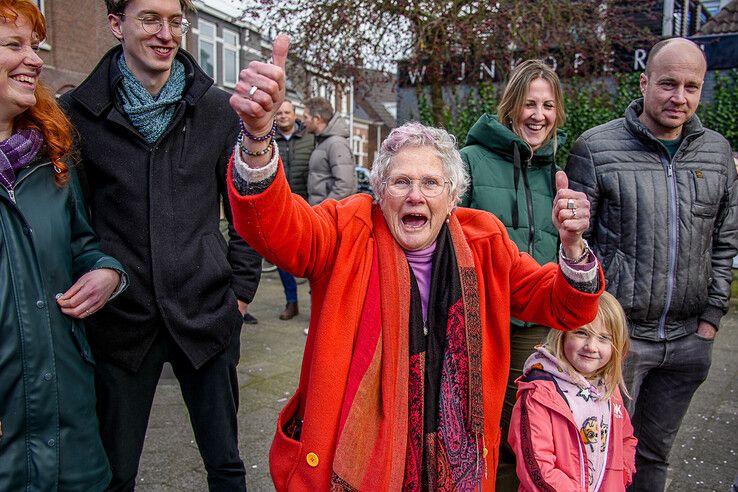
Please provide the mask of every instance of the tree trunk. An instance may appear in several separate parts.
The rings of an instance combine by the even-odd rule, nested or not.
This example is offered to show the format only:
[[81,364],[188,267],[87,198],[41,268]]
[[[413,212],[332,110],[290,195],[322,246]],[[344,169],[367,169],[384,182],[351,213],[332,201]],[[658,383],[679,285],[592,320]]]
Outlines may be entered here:
[[434,68],[431,73],[430,82],[430,98],[431,112],[434,124],[438,127],[446,127],[444,115],[445,111],[445,105],[443,97],[443,86],[441,69],[437,68]]

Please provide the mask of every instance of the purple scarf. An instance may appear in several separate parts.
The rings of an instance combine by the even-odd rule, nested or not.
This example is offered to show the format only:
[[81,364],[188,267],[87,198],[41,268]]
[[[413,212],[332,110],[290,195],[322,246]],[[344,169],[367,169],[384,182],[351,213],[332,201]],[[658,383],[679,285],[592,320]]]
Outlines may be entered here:
[[43,138],[41,134],[37,129],[31,128],[24,128],[15,132],[7,139],[0,143],[0,183],[5,189],[10,191],[14,187],[16,180],[16,172],[31,162],[36,156],[40,150],[43,144]]

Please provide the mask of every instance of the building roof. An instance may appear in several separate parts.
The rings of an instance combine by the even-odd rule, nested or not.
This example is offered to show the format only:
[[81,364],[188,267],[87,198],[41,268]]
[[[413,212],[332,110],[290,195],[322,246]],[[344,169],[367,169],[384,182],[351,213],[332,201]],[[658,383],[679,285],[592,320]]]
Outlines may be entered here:
[[357,106],[361,106],[370,118],[376,121],[378,120],[390,128],[396,127],[396,119],[388,110],[386,104],[396,103],[397,99],[397,83],[396,78],[393,74],[364,68],[361,80],[356,89],[355,97]]
[[258,32],[259,30],[258,26],[248,18],[249,11],[248,6],[244,4],[243,0],[194,0],[195,8],[202,11],[233,24],[248,28]]
[[733,0],[724,7],[711,19],[702,26],[699,31],[699,34],[715,34],[738,33],[738,0]]

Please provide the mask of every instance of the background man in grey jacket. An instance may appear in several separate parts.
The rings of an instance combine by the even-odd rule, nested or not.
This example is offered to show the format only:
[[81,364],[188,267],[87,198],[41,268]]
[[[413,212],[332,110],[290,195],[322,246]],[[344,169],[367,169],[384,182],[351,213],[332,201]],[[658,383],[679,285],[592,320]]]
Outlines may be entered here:
[[314,97],[304,101],[303,121],[308,131],[315,134],[316,146],[310,158],[308,182],[308,200],[311,205],[315,205],[328,198],[339,200],[355,193],[357,188],[354,161],[349,142],[349,130],[346,121],[336,112],[326,98]]
[[594,251],[603,263],[608,290],[618,298],[630,320],[631,352],[625,363],[624,376],[632,398],[628,403],[637,439],[637,472],[630,490],[655,492],[665,488],[668,455],[693,394],[707,376],[711,361],[712,344],[722,316],[727,312],[731,278],[731,260],[736,252],[738,223],[736,170],[732,162],[730,145],[721,135],[703,127],[696,114],[707,66],[701,49],[690,41],[678,38],[658,42],[651,50],[639,84],[644,98],[632,102],[623,117],[585,132],[575,143],[566,169],[572,188],[586,193],[592,205],[589,238]]

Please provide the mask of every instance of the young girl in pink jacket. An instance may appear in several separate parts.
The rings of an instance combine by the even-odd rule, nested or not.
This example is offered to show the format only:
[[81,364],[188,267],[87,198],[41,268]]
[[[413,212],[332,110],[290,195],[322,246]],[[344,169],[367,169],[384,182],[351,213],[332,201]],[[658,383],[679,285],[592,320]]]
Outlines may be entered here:
[[637,442],[619,388],[627,395],[622,376],[621,363],[629,348],[626,318],[617,300],[606,291],[601,298],[597,317],[592,323],[570,332],[551,330],[544,345],[527,359],[522,377],[518,379],[517,401],[513,411],[508,440],[517,455],[517,473],[521,483],[519,491],[615,492],[625,490],[635,471],[635,450]]

